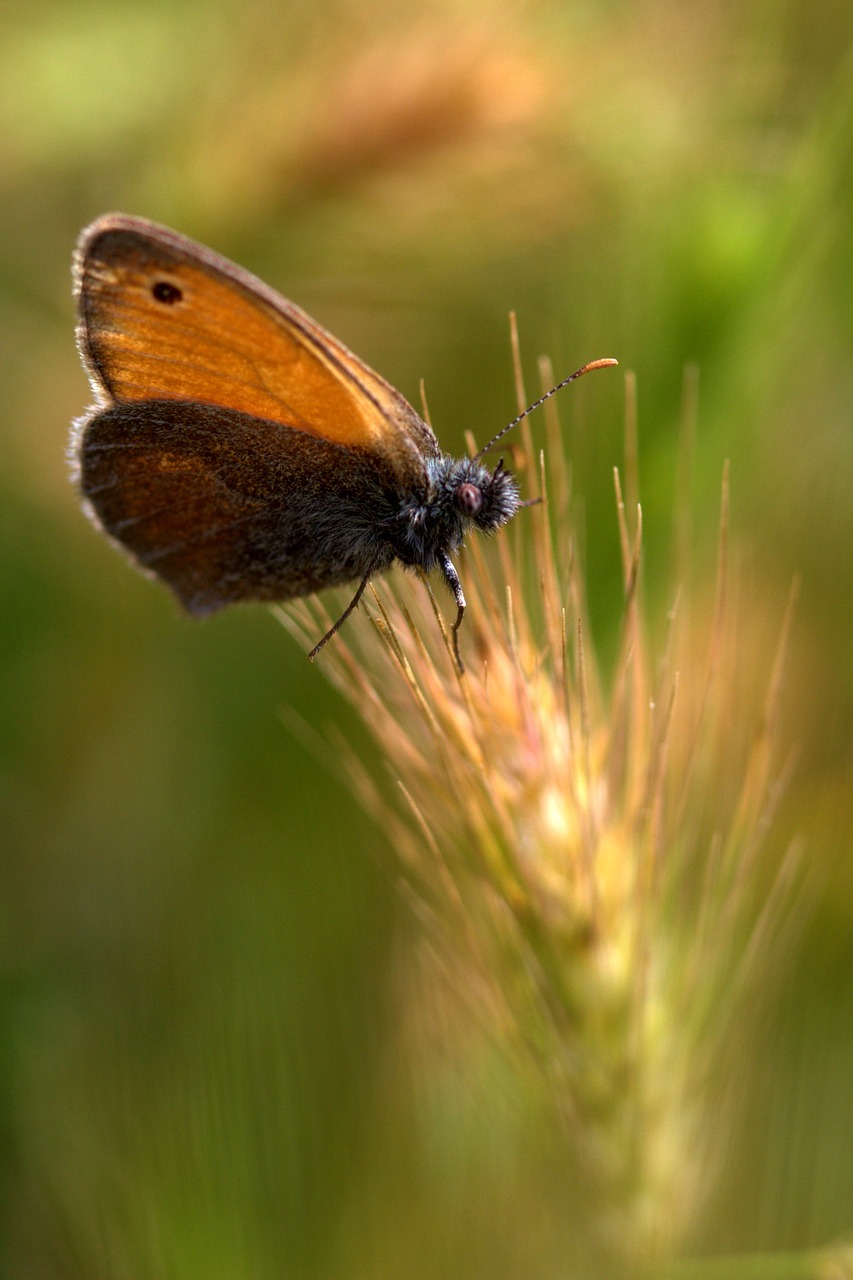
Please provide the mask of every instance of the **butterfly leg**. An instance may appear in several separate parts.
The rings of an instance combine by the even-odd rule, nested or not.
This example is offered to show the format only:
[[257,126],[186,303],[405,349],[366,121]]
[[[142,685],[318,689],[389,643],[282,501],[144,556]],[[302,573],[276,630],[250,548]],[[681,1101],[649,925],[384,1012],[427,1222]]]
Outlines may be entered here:
[[466,601],[458,574],[449,556],[443,554],[439,556],[439,561],[445,580],[452,591],[457,605],[457,616],[452,628],[452,639],[454,656],[460,675],[465,669],[460,655],[458,634],[466,608]]
[[320,649],[333,637],[357,606],[364,592],[374,570],[382,557],[381,549],[370,563],[360,583],[352,600],[339,618],[308,654],[309,661],[313,661]]

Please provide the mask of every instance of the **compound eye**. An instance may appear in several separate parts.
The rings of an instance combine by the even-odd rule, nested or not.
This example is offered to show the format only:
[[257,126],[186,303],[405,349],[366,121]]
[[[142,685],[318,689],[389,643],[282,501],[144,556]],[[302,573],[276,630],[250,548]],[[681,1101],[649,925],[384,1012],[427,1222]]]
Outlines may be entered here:
[[483,504],[483,497],[481,489],[473,483],[467,482],[458,486],[456,493],[456,501],[459,508],[466,516],[473,517],[479,512]]

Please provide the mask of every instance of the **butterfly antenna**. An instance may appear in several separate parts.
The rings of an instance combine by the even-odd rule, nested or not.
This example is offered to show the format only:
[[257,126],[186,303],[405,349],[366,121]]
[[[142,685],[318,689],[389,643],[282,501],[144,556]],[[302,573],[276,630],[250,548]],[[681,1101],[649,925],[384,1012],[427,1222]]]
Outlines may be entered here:
[[530,405],[492,438],[475,456],[474,460],[477,461],[487,452],[506,434],[537,408],[572,381],[589,372],[596,369],[617,365],[618,361],[613,358],[602,358],[588,363],[561,381]]

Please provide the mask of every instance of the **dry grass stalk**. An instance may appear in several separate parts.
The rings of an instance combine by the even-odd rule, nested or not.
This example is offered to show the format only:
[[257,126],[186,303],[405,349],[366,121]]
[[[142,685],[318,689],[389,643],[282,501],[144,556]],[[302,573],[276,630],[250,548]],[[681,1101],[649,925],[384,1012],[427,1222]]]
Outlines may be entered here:
[[[713,1166],[720,1118],[708,1116],[706,1083],[729,1043],[735,1016],[767,972],[769,950],[791,905],[792,854],[769,872],[765,841],[789,763],[779,753],[776,728],[788,620],[783,629],[762,708],[745,701],[739,676],[748,616],[734,611],[728,542],[728,477],[725,473],[714,610],[688,607],[689,518],[683,489],[676,518],[678,584],[661,653],[655,656],[641,599],[642,521],[638,496],[635,391],[629,379],[626,481],[614,472],[624,591],[621,643],[613,674],[602,672],[591,639],[584,577],[571,520],[571,478],[553,399],[545,407],[548,465],[523,435],[524,484],[545,499],[489,545],[476,540],[464,551],[463,575],[469,606],[462,635],[468,671],[456,673],[441,610],[429,586],[394,575],[378,584],[358,618],[322,653],[321,669],[362,715],[398,783],[397,802],[351,757],[348,768],[356,793],[382,824],[413,901],[473,1008],[547,1083],[591,1189],[598,1237],[612,1259],[662,1257],[674,1250],[701,1204]],[[331,619],[313,599],[283,608],[281,619],[308,649]]]

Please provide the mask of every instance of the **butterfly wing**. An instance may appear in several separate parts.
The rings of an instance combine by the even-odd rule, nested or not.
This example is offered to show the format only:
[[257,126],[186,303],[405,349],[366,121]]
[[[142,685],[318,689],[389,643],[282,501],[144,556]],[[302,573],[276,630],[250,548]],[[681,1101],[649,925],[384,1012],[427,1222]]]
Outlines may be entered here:
[[[284,600],[359,577],[389,565],[394,553],[382,537],[382,523],[394,518],[397,508],[369,454],[342,455],[340,446],[282,424],[232,410],[170,400],[121,403],[97,413],[84,432],[80,449],[80,476],[87,503],[98,524],[148,573],[166,582],[189,612],[200,616],[240,600]],[[337,477],[332,493],[327,478],[332,468]]]
[[391,386],[301,310],[247,272],[204,247],[156,224],[124,215],[106,215],[82,232],[75,260],[75,288],[78,304],[80,350],[100,404],[172,399],[217,405],[271,421],[283,422],[294,429],[381,458],[405,487],[423,474],[423,457],[441,453],[434,435],[405,399]]

